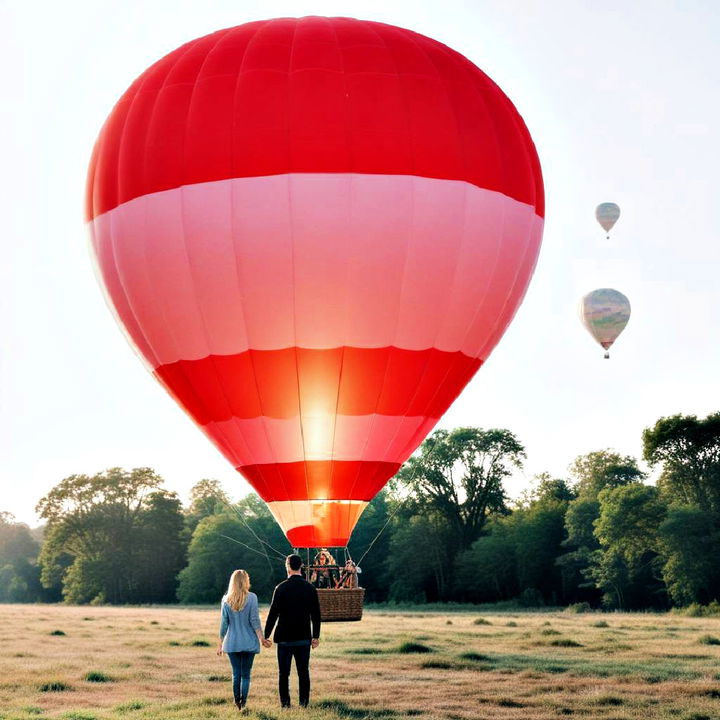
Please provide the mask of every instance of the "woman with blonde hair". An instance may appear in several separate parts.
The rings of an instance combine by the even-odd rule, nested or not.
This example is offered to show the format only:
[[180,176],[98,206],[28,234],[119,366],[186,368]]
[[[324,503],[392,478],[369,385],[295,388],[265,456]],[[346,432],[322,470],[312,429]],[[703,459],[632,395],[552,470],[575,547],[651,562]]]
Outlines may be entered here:
[[265,643],[260,621],[257,596],[249,591],[250,579],[246,570],[238,569],[231,574],[227,594],[222,598],[221,613],[220,640],[217,650],[218,655],[227,654],[232,667],[234,701],[239,710],[243,710],[246,706],[250,683],[251,671],[255,655],[260,652],[260,645]]

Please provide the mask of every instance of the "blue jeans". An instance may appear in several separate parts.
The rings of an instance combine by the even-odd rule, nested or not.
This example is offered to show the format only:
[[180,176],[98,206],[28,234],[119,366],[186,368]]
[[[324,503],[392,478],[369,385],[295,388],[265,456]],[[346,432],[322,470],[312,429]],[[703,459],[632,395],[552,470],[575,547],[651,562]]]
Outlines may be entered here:
[[255,656],[255,653],[247,652],[227,652],[232,667],[233,693],[234,701],[245,703],[247,700],[250,684],[251,672]]

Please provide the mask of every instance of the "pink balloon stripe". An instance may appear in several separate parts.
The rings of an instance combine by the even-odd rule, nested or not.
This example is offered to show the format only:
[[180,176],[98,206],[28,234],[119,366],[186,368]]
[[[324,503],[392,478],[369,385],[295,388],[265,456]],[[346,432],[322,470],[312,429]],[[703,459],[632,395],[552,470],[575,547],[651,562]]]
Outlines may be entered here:
[[[373,348],[391,346],[412,350],[432,348],[486,358],[524,294],[541,242],[542,222],[532,206],[465,182],[396,175],[296,174],[226,180],[193,185],[140,197],[103,214],[90,223],[93,250],[112,305],[133,343],[151,366],[243,352],[248,349],[271,350],[295,346],[322,349],[344,346]],[[526,258],[518,274],[517,253]]]

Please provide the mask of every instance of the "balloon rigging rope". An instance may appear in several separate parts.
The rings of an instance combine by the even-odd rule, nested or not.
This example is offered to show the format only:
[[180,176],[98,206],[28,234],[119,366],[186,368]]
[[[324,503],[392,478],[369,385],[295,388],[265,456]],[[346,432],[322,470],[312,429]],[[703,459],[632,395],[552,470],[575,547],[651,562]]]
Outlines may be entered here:
[[[360,565],[364,558],[370,551],[376,542],[401,508],[403,508],[412,496],[410,492],[406,498],[399,502],[388,518],[385,523],[375,536],[365,551],[355,565]],[[418,472],[420,466],[418,463],[415,467],[409,480],[404,485],[411,486]],[[426,461],[430,458],[440,445],[439,441],[427,454],[424,459]]]
[[[262,552],[236,539],[218,532],[219,537],[222,537],[242,546],[248,550],[260,555],[264,555],[270,564],[270,559],[266,552]],[[278,558],[274,559],[279,562]]]
[[[271,558],[267,555],[267,547],[285,561],[286,555],[275,548],[269,543],[258,536],[242,515],[242,514],[236,506],[223,499],[224,503],[236,513],[239,519],[260,545],[262,549],[261,551],[251,547],[240,541],[220,533],[219,536],[230,540],[258,554],[265,556],[271,568]],[[382,527],[377,533],[370,543],[366,550],[355,564],[359,566],[399,511],[405,506],[412,496],[411,492],[406,498],[399,502],[395,508],[391,513]],[[414,467],[411,477],[404,485],[411,486],[420,468],[419,464]],[[427,461],[439,447],[441,443],[436,443],[432,449],[427,454],[424,459]],[[349,550],[347,546],[344,548],[346,560],[349,556]]]
[[[237,507],[223,498],[223,502],[236,513],[241,522],[261,546],[263,552],[268,560],[268,564],[270,564],[270,559],[267,553],[266,547],[273,551],[277,555],[285,559],[286,555],[272,546],[272,545],[258,536],[243,516]],[[259,552],[256,549],[255,552]]]
[[410,495],[399,503],[390,515],[384,525],[378,532],[355,565],[359,566],[362,562],[364,558],[370,551],[381,535],[385,530],[399,510],[407,501],[409,499]]

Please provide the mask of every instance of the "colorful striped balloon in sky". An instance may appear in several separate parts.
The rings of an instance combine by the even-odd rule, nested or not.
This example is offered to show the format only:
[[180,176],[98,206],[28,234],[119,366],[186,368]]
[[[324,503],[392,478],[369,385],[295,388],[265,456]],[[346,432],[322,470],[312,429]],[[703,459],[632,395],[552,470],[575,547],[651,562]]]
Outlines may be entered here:
[[609,231],[613,228],[620,216],[620,209],[617,204],[610,202],[605,202],[597,205],[595,213],[597,221],[606,232],[609,239]]
[[579,309],[581,320],[588,331],[593,337],[605,350],[604,358],[609,359],[609,349],[624,329],[629,321],[631,310],[628,298],[619,291],[608,288],[600,288],[589,293],[582,298]]
[[365,506],[412,453],[492,351],[523,299],[540,249],[544,211],[542,176],[534,145],[518,112],[499,88],[466,58],[434,40],[394,26],[345,18],[306,17],[254,22],[217,32],[185,44],[147,69],[120,98],[99,134],[89,169],[86,206],[93,252],[110,307],[130,341],[158,380],[264,499],[294,547],[344,546]]

